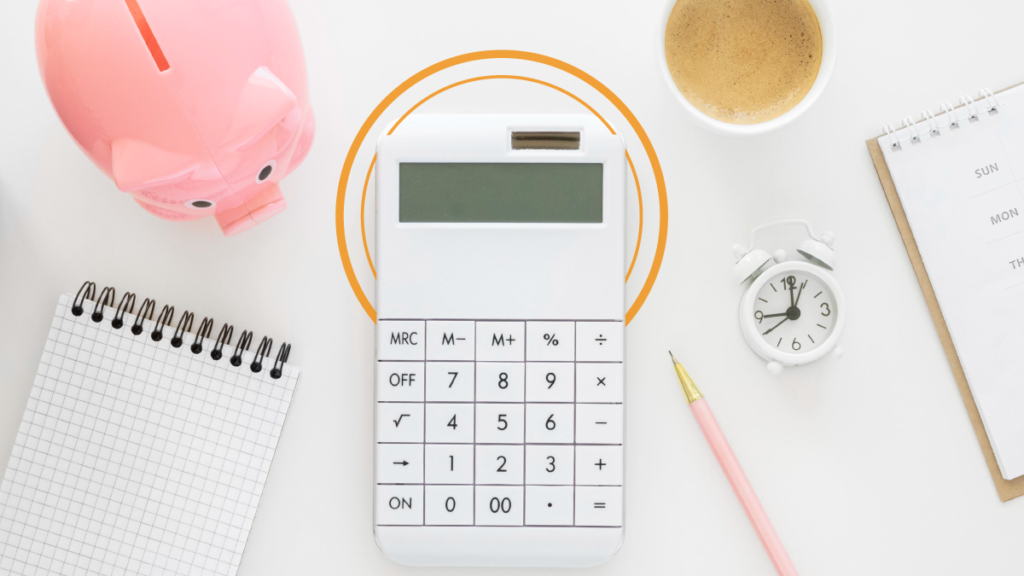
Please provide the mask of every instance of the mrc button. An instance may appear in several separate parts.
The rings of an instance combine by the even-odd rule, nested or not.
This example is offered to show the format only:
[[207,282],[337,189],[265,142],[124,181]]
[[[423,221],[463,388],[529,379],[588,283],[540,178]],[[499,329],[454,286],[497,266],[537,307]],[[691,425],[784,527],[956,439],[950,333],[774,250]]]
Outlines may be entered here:
[[425,360],[425,321],[380,321],[377,326],[377,354],[378,360]]

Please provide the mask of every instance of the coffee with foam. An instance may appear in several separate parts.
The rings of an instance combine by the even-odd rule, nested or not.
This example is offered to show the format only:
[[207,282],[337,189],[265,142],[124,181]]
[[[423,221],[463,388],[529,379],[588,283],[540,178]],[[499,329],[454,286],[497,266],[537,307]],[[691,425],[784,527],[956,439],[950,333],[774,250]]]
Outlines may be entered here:
[[679,0],[673,8],[667,22],[664,47],[670,75],[686,99],[700,111],[714,119],[734,124],[758,124],[781,116],[798,104],[808,93],[816,78],[822,61],[823,41],[817,17],[808,0]]

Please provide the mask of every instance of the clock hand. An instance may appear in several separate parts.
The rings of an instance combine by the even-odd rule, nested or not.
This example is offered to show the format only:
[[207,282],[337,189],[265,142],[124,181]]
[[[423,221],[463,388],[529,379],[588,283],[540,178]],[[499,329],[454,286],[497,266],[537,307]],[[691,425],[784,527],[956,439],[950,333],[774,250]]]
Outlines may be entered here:
[[794,306],[798,305],[802,291],[808,282],[806,280],[800,285],[800,289],[797,295],[796,300],[794,304]]
[[777,324],[762,334],[766,335],[772,331],[790,318],[787,318],[789,317],[785,318]]
[[795,283],[789,285],[789,289],[791,298],[791,307],[795,306],[795,303],[793,291],[795,288]]
[[762,318],[766,318],[779,317],[786,316],[788,315],[785,311],[784,313],[772,314],[767,315],[763,315]]

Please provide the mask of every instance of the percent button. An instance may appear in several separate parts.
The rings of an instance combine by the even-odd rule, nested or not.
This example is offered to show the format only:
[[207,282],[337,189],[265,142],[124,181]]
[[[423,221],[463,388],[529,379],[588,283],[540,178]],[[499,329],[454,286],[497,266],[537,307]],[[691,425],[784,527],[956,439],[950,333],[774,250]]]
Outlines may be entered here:
[[542,321],[527,321],[526,335],[527,361],[573,361],[575,354],[575,323],[555,321],[550,322]]

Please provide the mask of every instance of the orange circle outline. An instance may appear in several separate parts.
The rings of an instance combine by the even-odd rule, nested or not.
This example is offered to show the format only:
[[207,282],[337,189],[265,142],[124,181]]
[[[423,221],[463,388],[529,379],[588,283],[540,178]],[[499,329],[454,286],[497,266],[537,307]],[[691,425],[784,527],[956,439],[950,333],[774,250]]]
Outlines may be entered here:
[[667,191],[659,160],[650,139],[637,119],[621,99],[595,78],[578,68],[560,60],[540,54],[515,50],[487,50],[463,54],[436,63],[423,69],[407,79],[389,93],[374,109],[361,126],[348,152],[339,180],[336,207],[336,234],[342,263],[353,292],[369,317],[376,323],[376,312],[356,278],[347,247],[345,235],[344,216],[346,188],[358,150],[372,127],[389,106],[410,88],[422,80],[438,72],[463,63],[489,59],[512,59],[529,61],[553,67],[570,74],[587,83],[612,103],[627,120],[639,138],[647,154],[653,170],[659,197],[660,220],[658,241],[651,269],[640,292],[626,313],[625,324],[629,323],[642,306],[649,294],[660,270],[667,242],[668,220]]
[[[408,116],[422,105],[436,96],[453,88],[473,82],[482,80],[501,79],[521,80],[536,83],[556,90],[572,98],[587,109],[603,123],[612,134],[616,134],[614,128],[592,107],[585,101],[574,94],[556,85],[537,79],[523,76],[507,75],[489,75],[466,79],[447,85],[423,98],[403,114],[387,132],[390,136]],[[376,160],[376,154],[373,155],[362,189],[360,213],[360,228],[365,256],[372,274],[376,278],[375,268],[368,247],[365,223],[365,208],[369,182]],[[632,260],[623,281],[627,282],[635,265],[639,252],[642,240],[643,224],[643,206],[641,190],[637,173],[628,151],[625,155],[636,186],[639,209],[639,220],[637,240]]]

